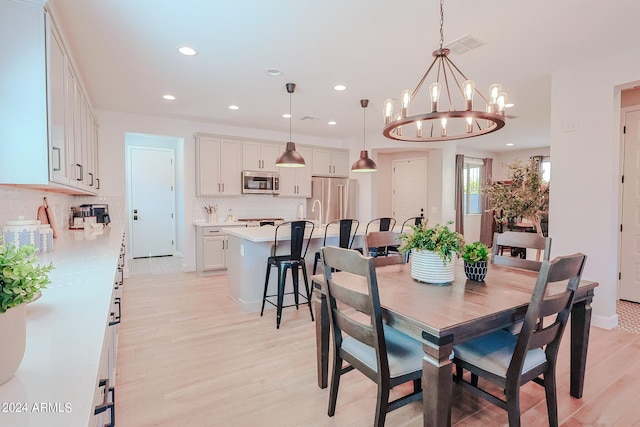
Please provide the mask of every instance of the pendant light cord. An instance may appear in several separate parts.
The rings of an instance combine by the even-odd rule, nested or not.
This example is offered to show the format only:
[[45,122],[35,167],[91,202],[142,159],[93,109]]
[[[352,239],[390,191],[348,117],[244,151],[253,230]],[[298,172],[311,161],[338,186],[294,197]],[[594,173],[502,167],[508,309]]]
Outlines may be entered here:
[[291,115],[292,107],[292,95],[293,94],[289,93],[290,97],[290,101],[289,116],[289,130],[290,136],[289,140],[291,143],[292,139],[292,123],[291,125],[292,117],[292,113]]
[[444,1],[445,0],[441,0],[440,3],[440,49],[444,48],[443,47],[444,33],[443,33],[444,13],[443,7]]
[[363,107],[363,149],[366,150],[366,109],[367,108]]

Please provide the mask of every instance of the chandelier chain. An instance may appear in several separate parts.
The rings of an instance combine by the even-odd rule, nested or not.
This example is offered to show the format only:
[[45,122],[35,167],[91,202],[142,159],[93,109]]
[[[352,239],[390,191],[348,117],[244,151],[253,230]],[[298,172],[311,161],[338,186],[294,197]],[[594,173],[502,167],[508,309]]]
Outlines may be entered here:
[[444,13],[443,5],[445,0],[441,0],[440,3],[440,49],[444,48],[443,47],[444,33],[443,33]]

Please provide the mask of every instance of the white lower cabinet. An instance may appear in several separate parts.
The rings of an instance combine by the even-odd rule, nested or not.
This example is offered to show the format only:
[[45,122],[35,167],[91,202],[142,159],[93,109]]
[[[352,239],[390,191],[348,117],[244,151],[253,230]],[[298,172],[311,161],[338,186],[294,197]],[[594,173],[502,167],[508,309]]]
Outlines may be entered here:
[[245,226],[243,225],[215,225],[210,226],[196,226],[196,268],[198,272],[220,270],[227,269],[227,264],[228,236],[222,229],[230,226]]

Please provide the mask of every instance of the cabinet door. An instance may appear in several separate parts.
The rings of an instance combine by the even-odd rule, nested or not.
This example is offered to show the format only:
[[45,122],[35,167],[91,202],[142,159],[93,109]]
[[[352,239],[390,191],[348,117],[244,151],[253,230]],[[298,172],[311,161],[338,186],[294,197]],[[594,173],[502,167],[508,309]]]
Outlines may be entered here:
[[226,269],[226,255],[227,235],[218,235],[214,236],[203,236],[203,270],[209,270]]
[[283,167],[279,168],[280,182],[280,197],[297,197],[297,192],[296,169],[299,168]]
[[74,80],[74,112],[73,116],[74,130],[74,141],[73,172],[71,175],[71,179],[74,183],[74,187],[82,188],[83,186],[85,169],[83,163],[83,145],[82,141],[84,128],[83,129],[84,113],[84,102],[82,93],[77,81],[78,80]]
[[196,191],[198,196],[210,196],[219,195],[221,191],[221,185],[219,179],[219,152],[220,140],[215,138],[201,137],[197,137],[196,144]]
[[251,141],[245,141],[242,143],[243,157],[243,170],[254,171],[258,171],[262,169],[260,142]]
[[312,175],[328,176],[332,176],[331,151],[322,149],[313,149],[312,162]]
[[225,196],[232,196],[241,195],[241,179],[242,157],[242,149],[241,142],[236,140],[229,140],[223,139],[220,143],[219,162],[221,190],[221,194]]
[[277,157],[281,151],[281,145],[277,144],[263,143],[261,145],[261,149],[262,171],[277,172],[279,168],[275,166],[275,161]]
[[349,160],[349,153],[345,151],[332,151],[332,173],[334,176],[347,177],[349,176],[350,169]]
[[312,163],[313,149],[306,147],[298,147],[297,150],[303,157],[308,165],[303,168],[289,168],[295,170],[296,174],[297,196],[299,197],[310,198],[312,194],[312,169],[309,164]]
[[48,120],[49,142],[49,179],[54,182],[65,184],[69,184],[69,171],[67,159],[68,152],[66,131],[67,127],[66,90],[65,84],[67,67],[63,45],[55,29],[48,18],[47,20],[48,68]]

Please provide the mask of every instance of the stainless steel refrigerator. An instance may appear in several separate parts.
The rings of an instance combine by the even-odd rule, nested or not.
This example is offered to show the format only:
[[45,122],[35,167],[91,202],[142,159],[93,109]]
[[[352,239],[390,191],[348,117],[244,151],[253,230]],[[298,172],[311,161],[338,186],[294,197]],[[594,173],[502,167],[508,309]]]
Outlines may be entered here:
[[347,218],[352,218],[357,219],[357,180],[344,178],[316,177],[312,177],[312,197],[307,200],[307,217],[314,219],[318,217],[318,203],[316,202],[315,212],[313,212],[314,201],[318,200],[321,204],[322,216],[321,221],[324,225],[336,219]]

